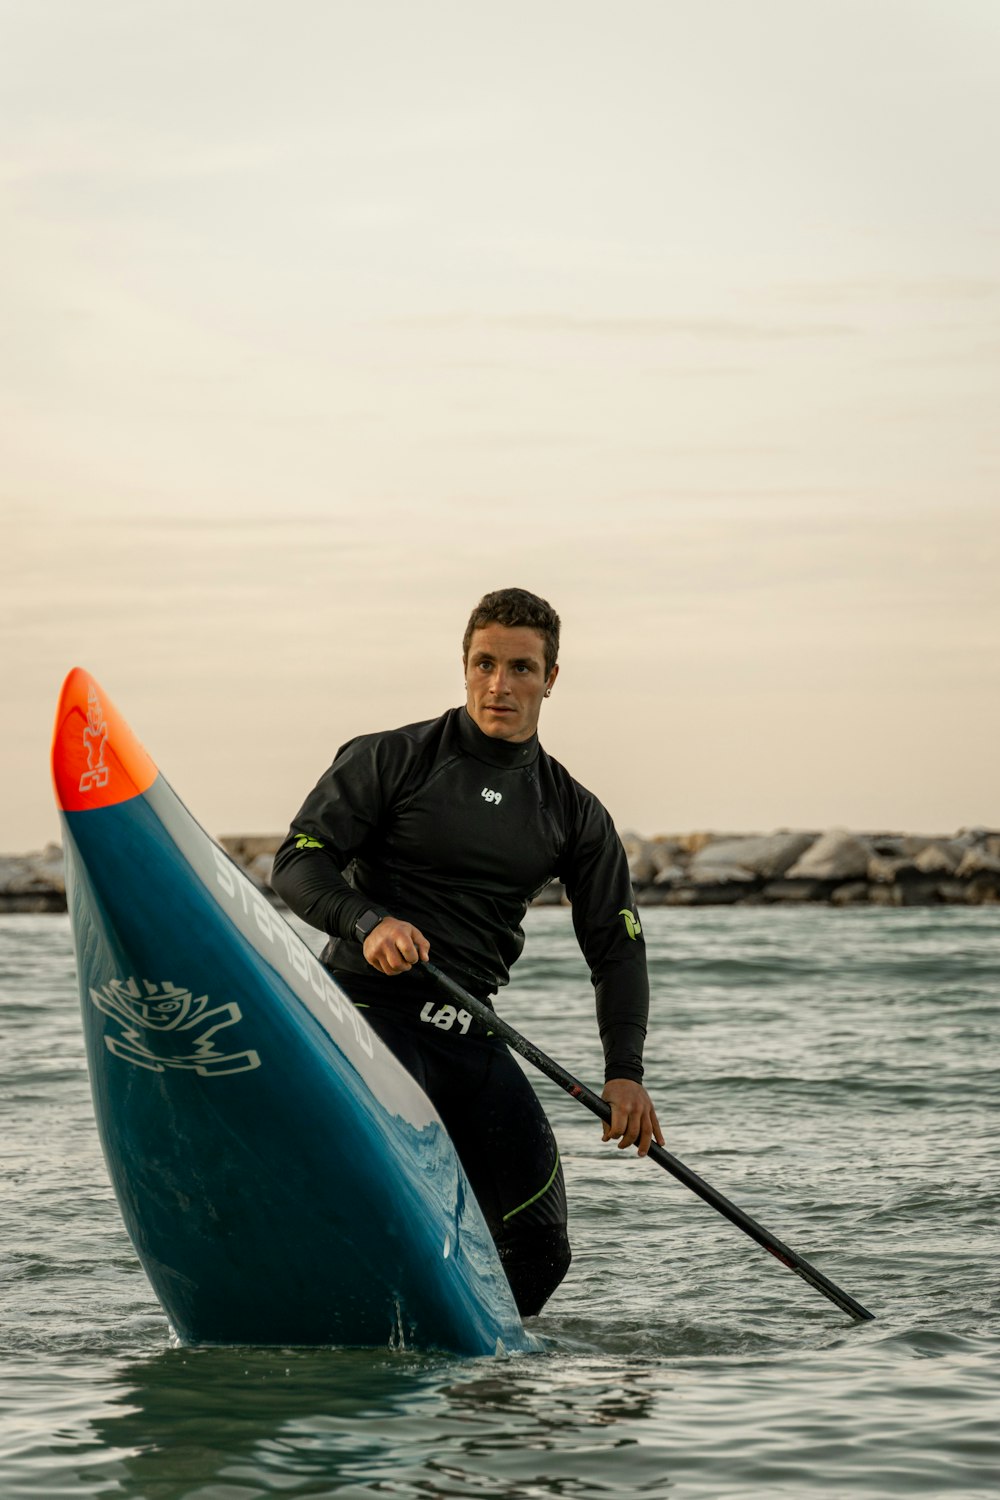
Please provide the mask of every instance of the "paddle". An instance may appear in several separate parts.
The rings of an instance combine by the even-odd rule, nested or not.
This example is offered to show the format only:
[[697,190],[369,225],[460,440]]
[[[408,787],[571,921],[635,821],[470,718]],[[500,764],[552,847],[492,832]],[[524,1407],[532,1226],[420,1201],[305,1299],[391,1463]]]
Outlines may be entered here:
[[[730,1201],[671,1153],[654,1142],[649,1146],[649,1156],[788,1268],[792,1270],[857,1321],[871,1321],[875,1316],[818,1270]],[[484,1027],[495,1034],[604,1122],[611,1119],[611,1106],[525,1038],[484,1003],[473,996],[428,960],[422,967],[443,989]]]

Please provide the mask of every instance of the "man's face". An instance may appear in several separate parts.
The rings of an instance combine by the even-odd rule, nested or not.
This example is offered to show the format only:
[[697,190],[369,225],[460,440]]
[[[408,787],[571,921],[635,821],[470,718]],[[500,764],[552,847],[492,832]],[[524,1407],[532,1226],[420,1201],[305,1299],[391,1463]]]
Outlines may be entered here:
[[540,632],[526,627],[510,627],[492,624],[473,632],[465,665],[468,712],[480,729],[492,737],[514,743],[527,741],[535,731],[543,698],[557,677],[558,665],[546,676],[544,640]]

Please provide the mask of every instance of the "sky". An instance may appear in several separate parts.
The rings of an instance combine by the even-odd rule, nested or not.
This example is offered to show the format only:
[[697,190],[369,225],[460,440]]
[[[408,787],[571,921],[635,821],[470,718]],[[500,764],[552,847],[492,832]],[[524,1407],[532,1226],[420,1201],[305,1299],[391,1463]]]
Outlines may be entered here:
[[1000,10],[994,0],[464,0],[126,1],[0,0],[0,650],[10,718],[0,751],[0,851],[30,850],[59,835],[47,756],[59,685],[74,664],[92,672],[191,811],[212,834],[282,832],[339,745],[356,734],[431,717],[463,699],[460,639],[471,607],[485,591],[515,583],[548,597],[564,619],[560,679],[541,721],[542,744],[606,803],[619,827],[647,833],[841,827],[936,832],[1000,823]]

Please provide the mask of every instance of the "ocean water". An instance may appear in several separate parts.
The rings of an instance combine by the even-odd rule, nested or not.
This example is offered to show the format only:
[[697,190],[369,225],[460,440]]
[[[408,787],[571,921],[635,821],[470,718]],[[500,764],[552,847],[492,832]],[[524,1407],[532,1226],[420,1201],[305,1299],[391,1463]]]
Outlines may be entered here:
[[[67,918],[0,917],[0,1126],[3,1146],[0,1215],[0,1498],[81,1496],[144,1500],[256,1500],[260,1497],[733,1497],[997,1496],[1000,1491],[1000,1024],[1000,912],[989,909],[716,909],[643,911],[654,995],[648,1077],[672,1151],[878,1315],[858,1325],[650,1162],[601,1143],[598,1122],[543,1078],[538,1080],[566,1161],[575,1263],[535,1328],[545,1341],[540,1354],[477,1360],[399,1350],[177,1348],[126,1237],[106,1178],[91,1111]],[[586,1081],[599,1079],[592,993],[565,909],[530,911],[526,954],[500,1007],[508,1020]]]

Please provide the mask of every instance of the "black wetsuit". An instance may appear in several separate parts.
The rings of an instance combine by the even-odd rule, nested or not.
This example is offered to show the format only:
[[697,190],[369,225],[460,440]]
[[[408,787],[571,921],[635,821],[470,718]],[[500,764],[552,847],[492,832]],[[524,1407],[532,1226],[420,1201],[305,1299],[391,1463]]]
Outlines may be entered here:
[[591,969],[607,1076],[640,1080],[649,994],[645,958],[624,851],[605,808],[538,745],[537,737],[517,745],[489,737],[461,707],[427,722],[353,740],[342,748],[301,809],[275,859],[272,884],[298,916],[331,936],[322,960],[436,1105],[449,1131],[495,1241],[522,1313],[536,1313],[569,1267],[564,1183],[554,1136],[532,1088],[502,1042],[482,1033],[417,969],[403,976],[386,977],[368,965],[352,930],[369,909],[410,922],[428,938],[434,962],[482,1000],[504,985],[525,941],[521,927],[528,901],[555,876],[567,886],[577,938]]

